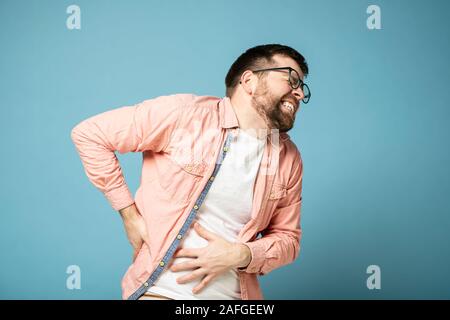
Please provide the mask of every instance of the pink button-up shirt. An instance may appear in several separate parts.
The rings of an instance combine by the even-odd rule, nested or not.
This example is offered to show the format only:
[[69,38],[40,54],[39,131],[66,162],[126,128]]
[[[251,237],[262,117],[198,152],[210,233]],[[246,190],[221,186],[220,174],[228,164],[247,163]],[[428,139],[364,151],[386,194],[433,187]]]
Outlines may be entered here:
[[[122,280],[122,298],[127,299],[142,286],[157,267],[177,235],[212,173],[229,129],[238,128],[239,124],[229,98],[176,94],[147,100],[132,106],[127,106],[101,113],[83,121],[73,128],[71,135],[81,159],[88,178],[106,197],[116,211],[135,203],[146,224],[150,242],[143,245],[135,260],[129,267]],[[266,274],[274,269],[294,261],[299,254],[301,234],[300,218],[303,165],[299,151],[286,133],[271,132],[267,136],[268,140],[254,186],[251,219],[239,233],[237,241],[250,247],[252,258],[246,269],[239,271],[242,299],[263,299],[257,276]],[[115,151],[122,153],[133,152],[143,152],[143,161],[140,185],[133,198],[125,181]]]

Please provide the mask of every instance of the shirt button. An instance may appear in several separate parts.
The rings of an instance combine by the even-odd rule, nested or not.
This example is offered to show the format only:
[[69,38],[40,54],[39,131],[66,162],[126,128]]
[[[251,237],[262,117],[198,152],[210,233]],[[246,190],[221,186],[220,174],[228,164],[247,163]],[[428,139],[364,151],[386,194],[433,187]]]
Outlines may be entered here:
[[143,285],[146,287],[150,286],[149,285],[148,282],[145,282]]
[[194,208],[196,210],[198,210],[199,206],[198,208],[198,205],[195,205]]
[[166,264],[162,261],[160,263],[161,268],[162,267]]
[[182,235],[180,233],[178,236],[177,234],[177,239],[181,239],[182,237]]
[[224,152],[226,152],[230,149],[229,148],[225,146],[223,149]]

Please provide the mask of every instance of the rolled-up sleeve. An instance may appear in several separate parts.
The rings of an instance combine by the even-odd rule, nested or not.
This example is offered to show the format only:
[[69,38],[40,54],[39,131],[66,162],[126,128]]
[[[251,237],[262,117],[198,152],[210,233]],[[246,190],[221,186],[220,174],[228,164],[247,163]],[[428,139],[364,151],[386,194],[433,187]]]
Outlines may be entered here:
[[254,241],[243,243],[250,248],[252,258],[250,263],[243,271],[250,273],[257,273],[260,275],[265,275],[274,269],[293,262],[298,257],[300,249],[300,243],[302,232],[300,224],[302,197],[302,189],[303,163],[299,152],[297,151],[296,161],[294,162],[289,181],[286,195],[279,203],[275,210],[267,228],[261,232],[262,237]]
[[98,114],[87,119],[76,125],[71,132],[71,137],[81,159],[85,172],[92,184],[102,192],[115,210],[119,210],[133,204],[134,200],[125,181],[118,159],[115,153],[117,151],[122,154],[129,152],[142,152],[148,150],[159,152],[163,151],[167,145],[171,134],[175,127],[182,108],[186,101],[186,96],[176,95],[170,95],[147,100],[131,106],[125,106]]

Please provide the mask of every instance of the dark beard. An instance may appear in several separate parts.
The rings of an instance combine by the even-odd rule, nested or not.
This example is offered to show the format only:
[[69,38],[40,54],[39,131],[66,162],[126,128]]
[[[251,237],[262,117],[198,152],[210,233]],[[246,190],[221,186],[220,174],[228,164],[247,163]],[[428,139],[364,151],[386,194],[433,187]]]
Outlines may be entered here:
[[252,98],[252,104],[255,109],[258,113],[265,121],[267,125],[269,130],[277,129],[281,132],[287,132],[292,129],[294,124],[295,114],[293,118],[291,116],[284,113],[281,108],[281,101],[283,97],[275,97],[270,94],[267,89],[268,86],[262,85],[255,91],[255,95]]

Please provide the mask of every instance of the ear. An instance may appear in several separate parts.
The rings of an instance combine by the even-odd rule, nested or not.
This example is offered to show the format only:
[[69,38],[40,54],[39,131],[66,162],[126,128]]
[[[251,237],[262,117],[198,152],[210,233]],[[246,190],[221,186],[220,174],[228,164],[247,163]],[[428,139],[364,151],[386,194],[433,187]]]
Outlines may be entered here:
[[252,95],[255,90],[256,90],[257,82],[257,78],[254,73],[250,70],[246,70],[241,76],[239,83],[243,88],[249,95]]

